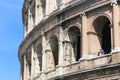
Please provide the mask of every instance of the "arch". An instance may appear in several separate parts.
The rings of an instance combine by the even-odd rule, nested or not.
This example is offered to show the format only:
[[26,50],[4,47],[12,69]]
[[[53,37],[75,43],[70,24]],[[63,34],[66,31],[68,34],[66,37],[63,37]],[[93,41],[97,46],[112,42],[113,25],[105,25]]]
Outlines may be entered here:
[[69,42],[70,40],[70,45],[68,46],[70,46],[72,51],[68,54],[70,54],[72,55],[71,58],[72,62],[77,61],[81,58],[81,38],[80,33],[81,35],[80,30],[77,26],[73,26],[69,27],[69,29],[67,30],[68,34]]
[[112,25],[112,20],[110,16],[108,14],[104,13],[101,13],[97,15],[93,18],[92,23],[94,23],[97,18],[101,16],[103,16],[107,18],[110,22],[110,25]]
[[76,27],[81,33],[81,26],[78,25],[80,24],[72,24],[74,25],[70,25],[66,30],[67,33],[69,29],[73,27]]
[[96,17],[93,23],[93,25],[96,35],[98,39],[98,40],[95,41],[95,44],[100,44],[99,49],[102,49],[104,52],[104,54],[107,54],[111,52],[111,26],[110,28],[111,23],[110,18],[108,16],[104,15],[98,15],[100,16]]
[[58,65],[59,52],[59,48],[58,39],[56,35],[53,35],[50,39],[50,47],[53,55],[54,63],[55,66]]

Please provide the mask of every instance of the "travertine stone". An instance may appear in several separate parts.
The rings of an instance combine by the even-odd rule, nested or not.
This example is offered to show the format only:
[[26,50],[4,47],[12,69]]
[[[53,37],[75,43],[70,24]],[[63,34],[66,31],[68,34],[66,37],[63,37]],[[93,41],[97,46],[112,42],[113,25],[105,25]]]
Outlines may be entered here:
[[19,48],[18,56],[21,64],[21,67],[20,80],[119,80],[120,78],[120,38],[120,9],[119,0],[64,0],[24,0],[23,8],[22,12],[24,28],[24,39]]

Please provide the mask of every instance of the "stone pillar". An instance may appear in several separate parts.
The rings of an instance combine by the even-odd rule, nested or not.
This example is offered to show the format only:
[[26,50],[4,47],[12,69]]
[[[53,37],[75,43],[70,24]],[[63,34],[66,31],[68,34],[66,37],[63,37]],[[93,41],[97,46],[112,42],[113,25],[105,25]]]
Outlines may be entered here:
[[113,14],[112,12],[113,16],[113,34],[114,32],[113,37],[113,52],[116,51],[114,52],[119,51],[120,53],[120,28],[119,24],[120,20],[119,16],[120,16],[119,12],[119,8],[118,4],[116,0],[112,0],[114,1],[110,4],[113,6]]
[[36,25],[41,21],[43,17],[43,13],[42,4],[40,0],[36,0],[35,5],[35,25]]
[[24,65],[21,59],[21,65],[20,69],[21,67],[20,76],[20,80],[23,80],[23,67],[22,66]]
[[39,14],[39,6],[40,8],[39,4],[39,0],[35,0],[35,25],[37,25],[39,21],[38,12]]
[[20,63],[21,61],[20,65],[21,63],[21,69],[20,76],[20,80],[24,80],[24,56],[22,54],[21,58]]
[[71,59],[72,55],[73,51],[72,53],[71,42],[66,40],[63,42],[64,46],[64,50],[63,48],[64,52],[64,57],[63,55],[64,61],[64,65],[68,65],[71,64]]
[[31,23],[32,25],[31,20],[32,16],[30,12],[30,6],[28,9],[28,32],[26,33],[28,33],[32,30],[31,26],[32,27]]
[[27,74],[26,63],[26,55],[24,55],[24,80],[27,80]]
[[58,62],[59,72],[58,70],[59,73],[58,74],[62,75],[63,73],[63,67],[62,67],[64,64],[64,59],[63,46],[63,35],[64,37],[62,26],[59,26],[59,40],[58,38],[59,43],[58,41],[59,46],[59,50],[58,55],[59,53],[59,57],[58,60],[59,58]]
[[88,42],[87,29],[88,25],[87,27],[87,18],[85,14],[85,12],[82,16],[82,43],[81,41],[82,45],[82,58],[87,58],[88,56]]
[[34,46],[32,46],[31,49],[31,78],[33,79],[35,76],[35,68],[34,57],[35,57],[34,54],[35,56],[34,50]]
[[28,11],[28,33],[33,29],[33,25],[34,23],[33,22],[33,18],[31,8],[30,4],[29,6]]
[[61,26],[58,27],[60,27],[59,30],[60,28],[59,37],[59,54],[58,52],[59,56],[59,65],[63,65],[63,30]]
[[46,62],[47,64],[46,59],[46,53],[45,52],[46,48],[46,44],[45,35],[43,33],[42,38],[42,80],[46,80],[46,77],[45,72],[47,68],[46,65],[47,65]]
[[29,65],[27,61],[26,66],[26,80],[29,80]]
[[49,11],[50,5],[50,0],[46,0],[46,10],[45,15],[49,15],[50,9]]
[[60,10],[61,9],[65,8],[65,3],[68,1],[64,0],[61,0],[60,6]]
[[46,15],[48,15],[56,9],[57,9],[57,4],[56,0],[46,0]]

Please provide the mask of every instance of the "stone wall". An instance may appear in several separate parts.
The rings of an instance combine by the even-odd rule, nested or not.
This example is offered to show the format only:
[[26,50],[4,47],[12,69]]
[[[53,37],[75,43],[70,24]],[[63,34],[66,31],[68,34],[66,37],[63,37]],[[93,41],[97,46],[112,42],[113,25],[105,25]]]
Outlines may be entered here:
[[[119,76],[120,72],[119,68],[120,64],[119,65],[120,59],[120,36],[119,21],[120,23],[119,17],[120,13],[119,2],[114,0],[113,1],[109,0],[93,0],[92,2],[89,0],[65,0],[61,0],[59,4],[58,1],[53,0],[52,2],[49,0],[45,1],[41,0],[37,0],[31,1],[25,0],[23,7],[23,11],[24,35],[24,39],[20,46],[18,55],[21,63],[21,76],[22,76],[21,80],[60,80],[111,80],[115,80],[113,79],[119,80]],[[108,46],[105,45],[104,41],[109,41]],[[107,38],[103,38],[107,33]],[[101,49],[103,49],[103,53],[100,52]]]

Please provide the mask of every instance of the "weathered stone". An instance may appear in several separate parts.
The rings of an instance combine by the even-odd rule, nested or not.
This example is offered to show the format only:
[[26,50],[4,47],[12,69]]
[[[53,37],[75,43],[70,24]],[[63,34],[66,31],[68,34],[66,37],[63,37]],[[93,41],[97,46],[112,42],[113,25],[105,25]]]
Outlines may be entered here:
[[65,0],[24,0],[24,3],[22,12],[24,28],[24,39],[20,46],[18,55],[21,63],[21,73],[20,80],[120,80],[120,40],[120,9],[119,0]]

